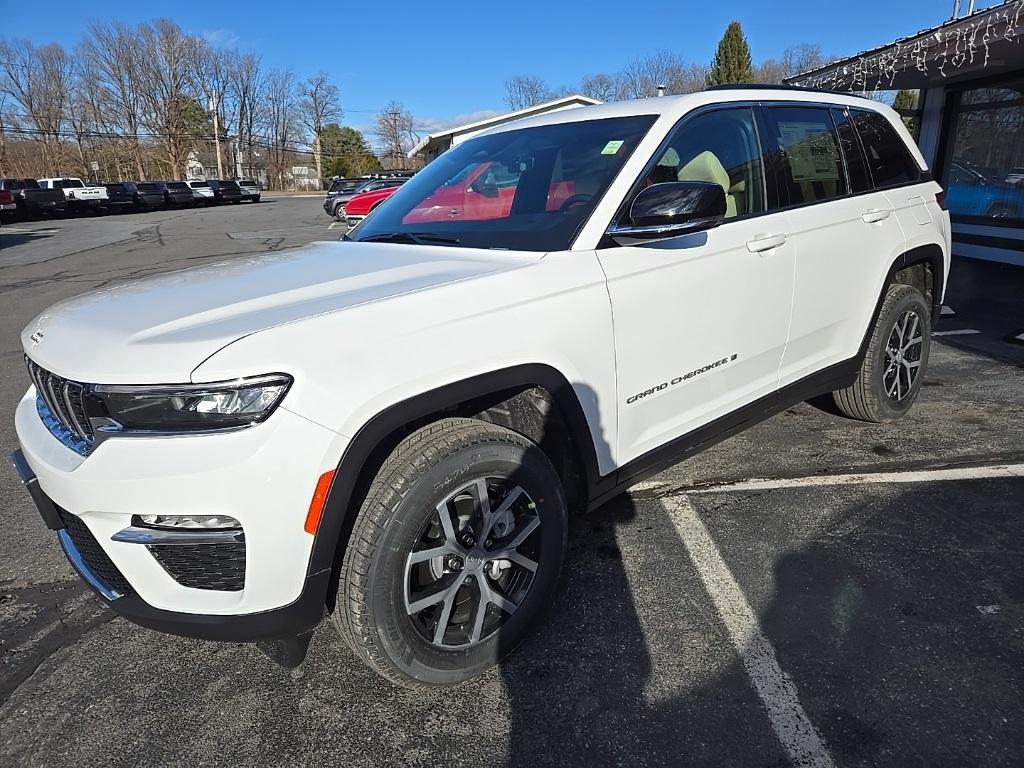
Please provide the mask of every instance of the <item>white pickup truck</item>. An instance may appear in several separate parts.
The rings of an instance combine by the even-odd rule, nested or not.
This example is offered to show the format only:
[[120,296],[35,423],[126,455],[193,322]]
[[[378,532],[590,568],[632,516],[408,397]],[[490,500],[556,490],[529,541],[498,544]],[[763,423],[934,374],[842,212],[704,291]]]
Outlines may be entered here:
[[104,186],[87,184],[82,179],[73,177],[66,177],[62,178],[46,178],[38,180],[39,185],[44,188],[63,190],[68,206],[69,211],[78,211],[89,209],[95,210],[106,205],[108,198],[107,190]]

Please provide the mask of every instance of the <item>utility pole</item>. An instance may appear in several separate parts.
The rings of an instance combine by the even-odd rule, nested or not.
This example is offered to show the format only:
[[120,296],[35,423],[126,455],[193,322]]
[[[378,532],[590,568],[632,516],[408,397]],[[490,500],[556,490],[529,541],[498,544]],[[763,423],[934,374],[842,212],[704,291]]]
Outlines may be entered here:
[[220,135],[217,94],[213,94],[210,98],[209,102],[213,117],[213,125],[216,155],[218,171],[218,178],[224,178],[224,170],[220,147]]
[[241,150],[241,143],[237,135],[233,140],[235,159],[235,170],[236,178],[242,179],[244,175],[243,172]]

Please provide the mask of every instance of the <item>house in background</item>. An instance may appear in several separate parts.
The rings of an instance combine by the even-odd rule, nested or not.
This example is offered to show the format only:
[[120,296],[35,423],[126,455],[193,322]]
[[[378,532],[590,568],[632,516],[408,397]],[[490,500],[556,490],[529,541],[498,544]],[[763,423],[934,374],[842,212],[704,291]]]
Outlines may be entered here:
[[[218,179],[218,169],[215,152],[213,145],[200,144],[190,150],[185,164],[184,178],[188,180]],[[224,165],[224,174],[226,178],[254,178],[265,190],[267,187],[267,164],[261,152],[255,152],[250,162],[244,163],[239,175],[232,146],[222,147],[222,161]]]
[[529,107],[525,109],[499,115],[465,125],[451,128],[425,136],[409,153],[409,157],[422,156],[424,164],[431,162],[448,149],[483,131],[508,122],[536,115],[584,106],[600,104],[600,101],[578,94],[563,97]]
[[946,193],[953,226],[953,254],[959,256],[1024,265],[1024,39],[1024,0],[1012,0],[956,19],[960,3],[954,3],[954,17],[941,25],[789,79],[789,84],[840,91],[916,90],[921,94],[911,116],[920,149]]

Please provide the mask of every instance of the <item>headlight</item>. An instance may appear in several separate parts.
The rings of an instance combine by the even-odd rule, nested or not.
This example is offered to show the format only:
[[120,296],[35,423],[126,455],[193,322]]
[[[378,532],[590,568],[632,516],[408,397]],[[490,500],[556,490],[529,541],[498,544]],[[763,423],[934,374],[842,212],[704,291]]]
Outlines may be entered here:
[[281,401],[292,382],[291,377],[284,374],[273,374],[216,383],[156,386],[99,385],[92,387],[89,394],[93,399],[90,416],[104,417],[112,422],[106,431],[141,430],[167,432],[227,429],[253,425],[266,419]]

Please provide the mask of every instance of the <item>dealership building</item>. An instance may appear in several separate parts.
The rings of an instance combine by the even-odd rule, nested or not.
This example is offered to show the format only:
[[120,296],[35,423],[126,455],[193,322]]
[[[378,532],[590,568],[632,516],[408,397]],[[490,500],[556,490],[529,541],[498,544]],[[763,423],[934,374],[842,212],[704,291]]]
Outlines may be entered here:
[[967,15],[957,17],[962,4],[954,3],[954,17],[941,25],[799,75],[787,81],[794,85],[850,92],[917,91],[916,105],[902,109],[931,168],[946,191],[953,227],[954,255],[1024,266],[1024,0],[1012,0],[973,13],[975,2],[963,3]]

